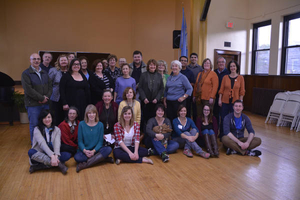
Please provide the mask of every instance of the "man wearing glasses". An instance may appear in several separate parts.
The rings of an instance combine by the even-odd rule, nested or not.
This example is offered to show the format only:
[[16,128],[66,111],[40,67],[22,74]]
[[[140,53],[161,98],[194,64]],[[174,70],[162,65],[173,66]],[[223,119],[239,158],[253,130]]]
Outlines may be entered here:
[[41,61],[40,57],[37,53],[33,53],[30,57],[30,63],[31,63],[30,67],[23,72],[21,78],[22,85],[24,90],[25,98],[24,102],[28,113],[29,122],[30,130],[30,138],[32,143],[33,132],[34,128],[38,123],[38,117],[42,109],[49,109],[49,98],[52,93],[52,84],[47,72],[41,69],[40,65]]

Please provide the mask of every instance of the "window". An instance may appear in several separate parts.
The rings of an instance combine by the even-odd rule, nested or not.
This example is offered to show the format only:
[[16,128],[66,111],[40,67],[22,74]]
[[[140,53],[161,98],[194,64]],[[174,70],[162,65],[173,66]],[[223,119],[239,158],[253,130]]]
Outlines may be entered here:
[[283,75],[300,75],[300,36],[299,38],[300,32],[300,13],[290,15],[284,17],[283,32],[282,58],[281,73]]
[[252,66],[251,73],[254,74],[268,74],[269,72],[269,65],[270,51],[271,31],[271,20],[270,20],[262,22],[258,23],[257,23],[253,25],[253,35],[252,56]]

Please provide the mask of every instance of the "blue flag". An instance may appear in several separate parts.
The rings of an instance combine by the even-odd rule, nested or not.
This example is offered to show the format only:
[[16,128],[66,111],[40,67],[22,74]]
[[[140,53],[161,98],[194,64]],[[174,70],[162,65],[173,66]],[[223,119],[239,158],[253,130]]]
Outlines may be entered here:
[[188,54],[187,41],[187,27],[185,18],[184,13],[184,7],[183,10],[183,15],[182,22],[180,42],[181,56],[186,56],[187,58]]

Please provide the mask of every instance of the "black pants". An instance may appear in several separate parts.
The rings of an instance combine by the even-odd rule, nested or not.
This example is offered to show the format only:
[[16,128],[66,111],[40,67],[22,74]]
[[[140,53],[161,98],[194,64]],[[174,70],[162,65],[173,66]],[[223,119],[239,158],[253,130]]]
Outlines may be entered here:
[[58,102],[52,101],[51,102],[50,107],[53,112],[54,110],[55,125],[57,126],[64,120],[65,116],[65,114],[63,110],[63,106],[60,100]]
[[186,105],[186,100],[182,101],[184,102],[179,102],[178,100],[172,101],[168,100],[166,101],[167,105],[167,116],[171,121],[172,122],[177,116],[178,107],[181,105],[187,106]]
[[75,147],[62,143],[61,144],[60,152],[68,152],[72,154],[73,157],[77,151],[77,149]]

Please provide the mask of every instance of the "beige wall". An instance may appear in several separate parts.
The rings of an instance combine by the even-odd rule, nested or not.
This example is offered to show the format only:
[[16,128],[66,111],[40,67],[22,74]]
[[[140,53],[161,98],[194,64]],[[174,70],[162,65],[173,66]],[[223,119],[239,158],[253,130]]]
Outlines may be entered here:
[[[242,55],[241,64],[241,74],[251,74],[252,29],[254,23],[260,22],[272,19],[270,59],[269,75],[279,75],[280,73],[281,54],[282,36],[282,26],[283,16],[295,13],[300,11],[300,4],[299,0],[213,0],[208,14],[207,42],[207,56],[213,60],[214,49],[218,48],[223,49],[241,51]],[[234,22],[234,29],[228,29],[224,26],[227,21]],[[224,41],[228,41],[232,43],[232,48],[224,48]]]
[[190,25],[190,10],[191,5],[190,0],[108,0],[71,1],[49,1],[17,0],[2,0],[0,8],[0,70],[9,75],[16,80],[20,80],[22,71],[29,66],[29,57],[31,53],[41,50],[66,51],[76,51],[110,53],[116,54],[119,57],[126,57],[128,62],[132,62],[132,52],[137,49],[142,51],[145,63],[151,58],[167,60],[168,64],[174,59],[178,59],[178,50],[172,50],[172,34],[173,30],[180,30],[181,26],[182,12],[182,4],[185,8],[188,28]]

